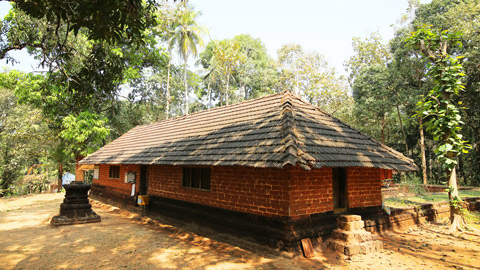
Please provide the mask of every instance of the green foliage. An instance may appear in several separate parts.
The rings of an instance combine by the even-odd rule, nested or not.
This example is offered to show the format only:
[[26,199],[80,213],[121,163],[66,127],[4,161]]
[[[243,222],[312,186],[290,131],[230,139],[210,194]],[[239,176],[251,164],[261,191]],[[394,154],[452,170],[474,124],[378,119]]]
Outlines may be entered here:
[[10,192],[10,186],[21,180],[24,168],[38,162],[41,157],[45,156],[51,141],[52,135],[47,126],[44,122],[40,111],[30,106],[18,104],[17,99],[14,94],[14,88],[21,82],[26,80],[30,76],[17,72],[13,71],[8,73],[0,73],[0,197]]
[[387,45],[381,43],[381,39],[378,33],[372,33],[371,36],[363,40],[359,38],[353,38],[354,54],[345,64],[346,68],[350,73],[349,77],[354,99],[353,114],[351,118],[350,123],[358,127],[361,131],[374,138],[399,150],[406,149],[404,153],[409,154],[407,149],[411,148],[408,142],[408,138],[409,132],[406,131],[404,123],[409,126],[416,126],[411,123],[411,118],[404,115],[409,109],[407,105],[408,100],[412,93],[405,91],[406,87],[401,78],[405,76],[403,70],[398,69],[399,66],[396,61],[391,59],[391,54]]
[[[165,66],[165,56],[161,47],[157,46],[156,38],[160,33],[150,30],[142,32],[144,46],[140,47],[128,42],[129,37],[128,30],[122,40],[115,37],[116,41],[112,43],[110,38],[96,40],[88,36],[88,31],[80,29],[75,35],[70,35],[69,23],[62,20],[58,21],[58,27],[54,29],[49,23],[48,18],[35,18],[18,9],[14,8],[2,23],[0,49],[5,53],[13,49],[20,49],[26,45],[32,55],[42,60],[42,64],[50,69],[45,75],[28,75],[28,80],[21,81],[16,87],[16,94],[22,103],[34,106],[40,109],[47,122],[58,137],[55,143],[60,143],[67,138],[74,145],[63,147],[66,152],[78,154],[90,152],[101,146],[98,134],[107,136],[102,130],[94,130],[92,134],[79,133],[77,138],[72,137],[79,127],[74,124],[74,119],[87,121],[85,112],[97,115],[105,114],[105,111],[114,111],[121,84],[140,78],[145,68],[151,66],[160,68]],[[85,125],[85,128],[96,127],[104,122],[100,121],[95,125]],[[83,141],[84,145],[78,144]]]
[[394,141],[390,138],[391,130],[396,122],[394,106],[395,99],[392,95],[394,91],[391,82],[390,70],[385,66],[378,65],[364,68],[358,73],[353,84],[353,97],[355,101],[354,112],[355,120],[362,123],[361,130],[384,143]]
[[199,52],[198,49],[203,46],[203,42],[202,35],[206,33],[206,29],[197,24],[197,18],[201,12],[195,11],[184,2],[179,10],[177,8],[175,17],[177,18],[172,27],[173,31],[172,36],[169,41],[169,48],[177,47],[179,54],[183,57],[184,63],[184,70],[183,74],[184,84],[185,114],[189,114],[189,91],[187,83],[187,61],[190,55],[197,57]]
[[[387,44],[383,44],[376,33],[364,39],[357,38],[353,40],[354,55],[346,64],[355,102],[353,111],[346,121],[369,135],[400,151],[409,155],[419,165],[421,164],[420,137],[419,133],[420,127],[419,118],[426,116],[418,113],[417,100],[430,97],[432,101],[424,104],[426,110],[445,109],[438,114],[444,115],[450,120],[444,121],[440,120],[435,124],[439,127],[451,125],[462,126],[461,133],[453,127],[453,135],[457,139],[440,148],[443,132],[433,134],[431,129],[425,136],[427,171],[432,182],[440,183],[445,177],[443,166],[449,162],[451,167],[457,164],[459,178],[464,184],[480,185],[480,175],[476,172],[480,170],[480,115],[480,69],[477,63],[480,61],[480,36],[477,34],[480,28],[480,2],[475,0],[434,0],[426,4],[413,3],[409,8],[408,13],[396,27],[395,37]],[[451,76],[443,75],[442,80],[449,84],[450,100],[429,93],[435,86],[434,76],[425,76],[428,72],[432,72],[433,62],[427,57],[420,57],[420,52],[407,44],[407,38],[421,26],[432,25],[432,32],[438,33],[441,40],[442,30],[451,30],[442,34],[447,36],[457,32],[462,32],[463,36],[456,36],[456,41],[449,45],[447,51],[452,57],[443,63],[451,66],[448,71]],[[436,158],[435,152],[438,148],[442,151],[452,150],[461,154],[458,159]],[[465,89],[460,88],[461,98],[454,93],[459,85],[451,81],[458,74]],[[464,140],[472,143],[472,149],[465,153],[463,148]],[[430,33],[422,33],[424,39],[435,39]],[[439,45],[430,45],[430,50],[434,51]],[[423,122],[437,118],[431,116],[425,118]],[[457,69],[460,62],[464,71]],[[455,57],[463,54],[464,59]],[[459,40],[464,46],[457,46]],[[457,119],[458,114],[461,118]]]
[[345,67],[349,74],[349,80],[351,84],[362,70],[369,67],[374,66],[385,66],[388,61],[390,60],[391,56],[389,49],[387,45],[382,43],[380,34],[377,32],[372,32],[370,37],[363,40],[358,37],[354,37],[352,40],[352,46],[355,53],[349,60],[345,62]]
[[277,82],[277,72],[275,69],[276,63],[268,54],[264,45],[260,39],[251,37],[250,35],[237,35],[232,39],[240,44],[240,50],[244,56],[244,61],[241,65],[237,67],[237,72],[234,74],[235,78],[234,82],[238,82],[237,87],[239,90],[238,96],[242,96],[242,98],[247,99],[259,97],[267,93],[273,93],[275,85]]
[[401,177],[401,181],[399,184],[401,187],[405,189],[408,193],[412,193],[416,196],[421,196],[426,194],[425,186],[422,185],[422,181],[419,177],[412,173],[407,173],[409,174],[401,175],[404,177]]
[[[426,194],[415,196],[401,197],[397,197],[387,198],[385,201],[387,206],[392,207],[401,207],[399,208],[418,206],[422,204],[428,203],[432,203],[448,201],[448,193],[424,193]],[[462,190],[458,193],[463,197],[480,197],[480,191],[476,190]]]
[[176,19],[173,24],[173,34],[170,40],[170,47],[177,47],[179,53],[184,59],[188,59],[191,54],[195,57],[199,54],[198,48],[203,46],[203,42],[202,35],[208,31],[197,24],[198,17],[201,13],[198,11],[194,11],[188,4],[184,3],[176,11],[177,14],[175,14]]
[[225,86],[222,94],[224,98],[221,100],[221,104],[224,99],[224,104],[229,105],[229,98],[231,90],[229,89],[230,81],[233,77],[234,72],[237,72],[241,65],[245,64],[245,55],[241,49],[241,45],[238,41],[234,40],[223,40],[218,42],[213,41],[213,48],[212,57],[210,58],[209,65],[211,69],[209,72],[212,73],[216,73],[220,76],[220,81],[223,81]]
[[[480,104],[478,101],[480,98],[480,70],[478,63],[480,60],[480,52],[478,48],[480,45],[480,37],[478,34],[480,27],[480,2],[475,0],[464,0],[460,1],[452,0],[433,0],[432,3],[420,5],[416,11],[416,16],[412,23],[412,28],[402,37],[406,38],[410,33],[423,25],[432,25],[432,28],[442,30],[448,29],[450,33],[460,32],[464,34],[459,38],[464,46],[449,49],[450,55],[462,55],[465,57],[462,63],[465,75],[462,79],[466,90],[462,92],[462,98],[463,103],[458,105],[461,109],[462,118],[465,123],[462,129],[463,139],[472,143],[472,148],[468,153],[460,155],[458,161],[459,177],[465,184],[476,185],[480,185],[480,174],[478,174],[480,167],[480,134],[478,131],[480,128]],[[401,59],[408,59],[412,62],[416,61],[419,64],[428,62],[426,58],[422,59],[414,55],[412,57],[408,56]],[[453,104],[458,104],[459,98],[453,97]],[[425,91],[424,93],[425,97],[429,91]],[[427,90],[433,89],[430,85]],[[408,78],[409,82],[415,81]],[[431,145],[437,144],[432,141]],[[425,83],[429,83],[428,79]]]
[[179,7],[175,5],[173,9],[165,2],[164,10],[159,12],[158,13],[158,25],[156,31],[163,34],[161,40],[167,43],[168,56],[167,54],[168,61],[167,68],[166,80],[165,107],[165,112],[166,118],[169,118],[171,109],[170,108],[170,103],[172,103],[171,89],[171,85],[172,55],[172,50],[174,45],[172,39],[175,35],[176,22],[179,14],[176,10]]
[[47,190],[51,180],[51,175],[45,172],[40,173],[36,173],[31,175],[25,175],[21,178],[20,178],[9,187],[7,195],[18,196],[30,194],[35,193],[40,193]]
[[351,107],[352,100],[348,93],[348,86],[346,80],[343,76],[339,76],[335,71],[335,69],[330,67],[324,56],[314,52],[305,52],[301,46],[297,44],[288,44],[281,47],[278,52],[278,65],[279,71],[278,90],[290,90],[305,98],[311,103],[334,115],[339,114],[345,109]]
[[88,110],[77,115],[68,115],[63,120],[62,127],[63,129],[60,133],[60,137],[70,144],[75,155],[76,156],[85,156],[97,150],[103,143],[103,139],[109,134],[110,130],[105,127],[108,120],[107,118],[100,118],[98,115],[90,113]]
[[[209,107],[212,100],[219,100],[218,105],[226,104],[226,82],[228,81],[229,90],[228,93],[229,102],[234,103],[247,99],[259,97],[267,93],[273,93],[277,78],[274,61],[267,53],[266,48],[259,39],[255,39],[248,35],[238,35],[233,38],[219,41],[212,41],[208,43],[204,51],[200,55],[199,63],[203,66],[207,73],[204,77],[204,83],[206,86]],[[235,60],[229,65],[228,55],[233,56]],[[222,47],[229,48],[229,53],[222,53]],[[230,74],[228,80],[226,74]]]
[[155,1],[151,0],[144,1],[140,0],[123,1],[119,0],[96,1],[80,0],[76,1],[64,0],[35,0],[31,1],[25,0],[20,1],[14,1],[15,8],[23,11],[33,18],[46,20],[49,25],[56,26],[54,34],[59,35],[58,30],[59,26],[62,22],[66,22],[68,31],[77,35],[81,29],[86,29],[86,33],[89,39],[107,41],[112,43],[123,41],[125,34],[130,42],[142,42],[144,32],[154,21],[154,17],[153,13],[156,8]]
[[463,56],[452,56],[448,53],[448,49],[452,50],[456,47],[461,47],[460,37],[460,33],[450,33],[446,30],[439,32],[435,32],[431,29],[427,27],[423,27],[412,33],[411,37],[407,39],[408,44],[417,50],[421,51],[430,61],[429,69],[427,75],[431,77],[434,82],[434,87],[423,100],[418,103],[419,114],[426,119],[425,125],[427,130],[432,134],[434,140],[439,141],[440,145],[434,150],[443,166],[450,171],[457,165],[457,156],[461,153],[468,153],[467,149],[471,147],[463,138],[461,131],[463,122],[461,119],[460,109],[452,98],[459,95],[464,88],[461,78],[466,75],[462,72],[462,66],[459,61]]
[[450,206],[454,207],[457,210],[464,211],[464,207],[463,209],[462,204],[463,202],[459,197],[455,196],[450,200]]

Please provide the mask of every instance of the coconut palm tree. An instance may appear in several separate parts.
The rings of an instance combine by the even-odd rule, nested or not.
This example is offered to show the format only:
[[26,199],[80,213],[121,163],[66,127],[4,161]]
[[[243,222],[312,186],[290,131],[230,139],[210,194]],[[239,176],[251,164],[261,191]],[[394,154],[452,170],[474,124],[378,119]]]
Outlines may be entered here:
[[186,76],[187,68],[187,61],[190,55],[197,57],[198,55],[198,49],[204,45],[203,40],[201,36],[207,31],[205,29],[197,24],[196,20],[200,13],[201,12],[192,10],[186,3],[182,3],[183,6],[177,10],[177,20],[175,24],[173,35],[170,41],[170,45],[172,48],[175,44],[179,50],[179,53],[184,61],[184,67],[183,76],[185,91],[185,115],[188,115],[188,89]]
[[170,97],[170,82],[172,54],[172,50],[175,45],[172,41],[174,36],[177,18],[176,16],[177,14],[176,10],[178,7],[176,4],[173,8],[166,3],[164,9],[159,9],[157,16],[158,16],[160,22],[157,30],[162,33],[163,33],[162,40],[167,43],[168,56],[167,75],[166,99],[166,103],[165,114],[167,119],[169,119],[171,98]]

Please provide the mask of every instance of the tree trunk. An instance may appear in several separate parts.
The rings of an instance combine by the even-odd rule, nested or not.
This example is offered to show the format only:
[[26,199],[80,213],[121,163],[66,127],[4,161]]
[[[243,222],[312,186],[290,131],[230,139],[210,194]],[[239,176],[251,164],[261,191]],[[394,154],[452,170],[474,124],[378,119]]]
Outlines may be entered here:
[[221,89],[222,85],[221,87],[222,82],[220,78],[219,83],[219,88],[218,90],[219,94],[220,106],[221,106],[225,105],[223,104],[224,100],[224,94],[222,90]]
[[226,105],[228,105],[228,99],[229,83],[229,75],[227,75],[226,88],[226,95],[225,97],[226,101]]
[[183,75],[185,91],[185,115],[188,115],[189,104],[188,103],[188,91],[186,75],[187,67],[187,60],[188,59],[184,58],[184,73]]
[[381,140],[382,144],[385,144],[385,135],[384,131],[385,127],[385,117],[384,115],[382,119],[381,130]]
[[169,51],[169,56],[167,68],[167,81],[166,98],[166,109],[165,111],[166,115],[166,119],[170,118],[169,117],[169,113],[170,105],[169,107],[170,101],[170,79],[171,61],[171,56]]
[[456,170],[457,169],[453,168],[450,173],[449,180],[449,190],[450,214],[450,231],[461,231],[466,224],[463,218],[461,211],[461,206],[453,204],[453,202],[460,205],[461,201],[458,192],[457,179],[456,174]]
[[397,107],[397,112],[400,124],[401,129],[404,139],[406,149],[406,153],[408,156],[409,152],[408,143],[406,134],[401,117],[400,111],[399,109],[399,105],[395,106]]
[[247,100],[248,98],[248,93],[247,88],[245,84],[244,83],[241,87],[241,89],[243,89],[244,96],[244,100]]
[[457,182],[459,186],[463,184],[463,185],[467,185],[467,182],[465,178],[464,169],[464,164],[463,160],[462,155],[459,155],[458,158],[458,171]]
[[420,133],[420,140],[421,154],[422,166],[423,184],[426,185],[428,184],[427,173],[427,169],[425,151],[425,141],[423,129],[423,119],[420,115],[419,119]]
[[295,68],[296,71],[295,76],[295,82],[296,86],[294,92],[294,94],[299,95],[300,95],[299,92],[298,74],[298,68]]
[[63,170],[63,163],[61,162],[59,162],[58,165],[57,183],[58,187],[57,188],[57,192],[61,192],[62,188],[62,184]]
[[210,79],[207,85],[208,89],[208,104],[209,104],[208,108],[212,108],[211,99],[211,82]]

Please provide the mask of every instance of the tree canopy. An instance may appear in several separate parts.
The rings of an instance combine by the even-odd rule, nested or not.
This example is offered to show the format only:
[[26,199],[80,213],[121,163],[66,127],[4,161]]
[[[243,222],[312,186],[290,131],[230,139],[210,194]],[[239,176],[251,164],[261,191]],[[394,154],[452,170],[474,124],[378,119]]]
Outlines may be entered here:
[[[196,111],[238,102],[285,90],[289,90],[366,134],[414,159],[421,166],[424,182],[439,184],[449,179],[444,164],[457,168],[459,183],[480,186],[480,132],[480,82],[479,24],[480,4],[473,0],[435,0],[423,5],[412,0],[407,14],[395,26],[395,37],[388,41],[383,41],[378,33],[352,39],[353,56],[345,61],[345,75],[334,69],[320,52],[306,50],[299,44],[287,43],[279,49],[275,58],[271,56],[260,38],[242,34],[221,40],[211,40],[203,47],[206,31],[199,23],[200,12],[186,2],[122,1],[36,1],[12,1],[12,9],[0,23],[0,59],[15,61],[9,52],[24,49],[38,60],[46,71],[41,74],[2,73],[2,113],[0,123],[2,162],[11,159],[13,151],[4,151],[21,145],[26,152],[14,154],[25,158],[22,166],[9,169],[10,178],[2,178],[4,188],[22,177],[22,168],[34,162],[55,163],[56,170],[71,163],[74,158],[90,153],[136,126],[191,113]],[[445,146],[429,126],[435,117],[418,114],[417,102],[423,100],[423,111],[432,111],[436,100],[425,100],[437,85],[432,72],[432,61],[420,51],[413,48],[407,38],[422,25],[430,25],[431,33],[464,33],[457,38],[464,46],[449,46],[448,54],[454,58],[463,55],[457,62],[463,65],[462,96],[452,95],[448,104],[456,108],[452,118],[443,122],[448,126],[463,121],[461,140],[471,142],[472,150],[453,159],[437,158],[438,149],[461,151],[458,145]],[[42,155],[29,151],[35,148],[20,138],[24,131],[49,140],[41,149]],[[14,129],[13,123],[20,128],[15,138],[4,132]],[[452,69],[457,65],[448,59]],[[192,61],[198,54],[195,67]]]

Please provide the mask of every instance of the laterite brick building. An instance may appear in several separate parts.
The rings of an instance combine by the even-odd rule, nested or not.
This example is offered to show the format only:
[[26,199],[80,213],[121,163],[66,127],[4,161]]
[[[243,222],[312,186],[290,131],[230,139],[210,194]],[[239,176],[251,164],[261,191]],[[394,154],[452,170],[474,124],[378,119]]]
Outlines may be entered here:
[[339,213],[353,213],[365,216],[376,214],[381,210],[381,180],[391,177],[392,171],[409,171],[417,169],[413,161],[392,149],[377,142],[289,92],[280,93],[232,105],[212,109],[135,128],[81,161],[80,164],[95,164],[95,170],[92,191],[94,196],[117,201],[124,204],[135,204],[136,195],[148,194],[150,198],[149,212],[195,222],[220,230],[250,237],[258,241],[275,246],[289,247],[306,237],[314,238],[328,235],[335,227],[335,216]]

